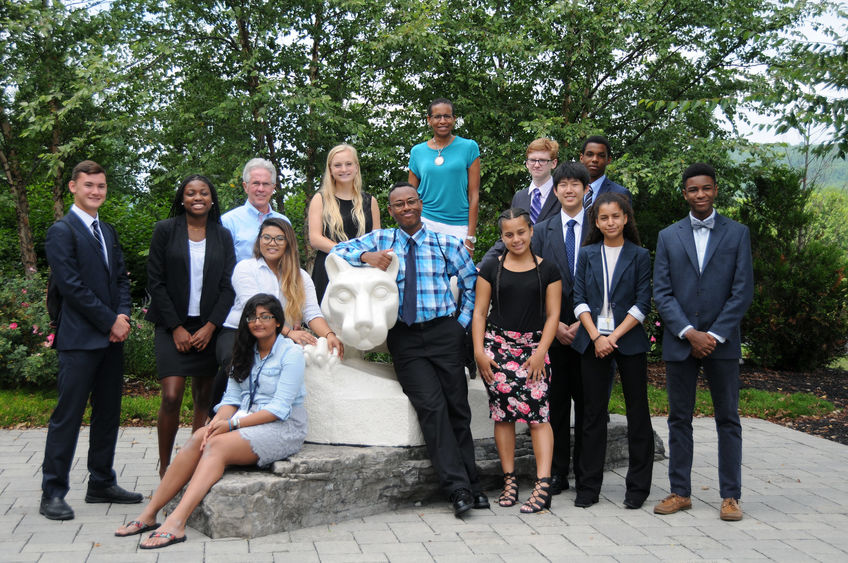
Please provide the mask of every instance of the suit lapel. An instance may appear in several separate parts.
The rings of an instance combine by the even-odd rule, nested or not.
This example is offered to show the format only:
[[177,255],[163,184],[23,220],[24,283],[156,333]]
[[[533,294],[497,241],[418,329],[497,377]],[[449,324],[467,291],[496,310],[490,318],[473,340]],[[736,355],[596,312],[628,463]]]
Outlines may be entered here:
[[688,217],[678,223],[677,234],[680,241],[689,258],[692,265],[696,273],[700,276],[700,269],[698,263],[697,253],[695,245],[693,232],[689,218]]
[[[89,246],[91,251],[95,253],[99,258],[99,262],[108,272],[108,267],[103,258],[103,252],[98,242],[95,238],[92,231],[86,227],[81,218],[76,215],[73,211],[69,211],[66,218],[71,227],[77,230],[80,239],[84,241]],[[101,233],[104,239],[104,244],[106,244],[107,252],[111,260],[111,254],[108,250],[111,245],[111,238],[107,233],[109,229],[101,228]]]
[[614,292],[618,285],[624,272],[635,257],[636,253],[634,245],[628,241],[625,241],[614,269],[611,281],[611,286]]
[[543,205],[538,218],[539,221],[546,219],[552,216],[554,212],[559,211],[559,202],[553,190],[553,189],[549,192],[548,196]]
[[569,283],[573,278],[573,273],[569,269],[567,259],[561,215],[556,215],[555,218],[548,223],[549,232],[548,237],[552,246],[553,255],[561,272],[567,272]]
[[714,228],[711,231],[708,240],[704,258],[703,270],[706,270],[711,258],[715,254],[715,250],[721,245],[721,242],[725,235],[727,230],[725,227],[725,218],[716,213]]
[[586,253],[586,258],[588,262],[590,271],[594,280],[596,289],[603,300],[605,280],[603,272],[603,259],[601,255],[601,245],[593,245],[591,246],[582,248],[581,251]]

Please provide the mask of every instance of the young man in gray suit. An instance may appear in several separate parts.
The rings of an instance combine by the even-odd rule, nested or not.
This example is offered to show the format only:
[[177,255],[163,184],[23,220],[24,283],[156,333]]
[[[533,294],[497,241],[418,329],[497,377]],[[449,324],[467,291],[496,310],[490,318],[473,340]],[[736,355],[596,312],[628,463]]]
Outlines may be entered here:
[[746,227],[716,213],[713,204],[718,190],[714,168],[707,164],[695,163],[683,172],[683,195],[690,207],[690,215],[661,231],[658,240],[654,270],[654,300],[664,322],[663,357],[666,363],[669,410],[669,477],[671,494],[654,507],[655,514],[669,514],[691,508],[691,471],[693,455],[692,421],[698,372],[702,369],[708,381],[714,406],[718,441],[718,462],[720,493],[723,500],[720,511],[721,520],[736,521],[743,519],[738,502],[741,495],[741,465],[742,447],[741,426],[738,413],[739,361],[741,354],[740,323],[753,298],[753,273],[749,231]]

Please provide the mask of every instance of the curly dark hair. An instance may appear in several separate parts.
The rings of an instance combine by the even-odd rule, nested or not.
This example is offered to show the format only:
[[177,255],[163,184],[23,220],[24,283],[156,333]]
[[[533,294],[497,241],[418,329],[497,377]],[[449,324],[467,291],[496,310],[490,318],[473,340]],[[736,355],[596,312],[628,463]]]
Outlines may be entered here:
[[640,239],[632,207],[625,196],[621,194],[613,192],[605,192],[598,196],[594,201],[591,208],[587,212],[590,229],[584,241],[583,246],[593,244],[604,240],[603,234],[596,224],[597,211],[601,205],[612,203],[617,204],[627,218],[627,222],[624,226],[623,233],[624,238],[641,247]]
[[253,316],[259,306],[264,307],[273,315],[277,322],[276,333],[279,335],[285,322],[285,317],[281,303],[277,298],[270,294],[260,293],[250,298],[245,305],[240,320],[233,347],[232,359],[230,366],[230,376],[238,382],[242,382],[249,377],[253,364],[256,340],[249,328],[248,317]]
[[175,217],[186,213],[183,204],[183,199],[186,186],[192,181],[198,180],[204,183],[209,187],[213,206],[209,210],[208,218],[214,222],[220,223],[220,208],[216,189],[208,177],[198,174],[192,174],[185,178],[179,185],[177,190],[169,212],[168,217]]

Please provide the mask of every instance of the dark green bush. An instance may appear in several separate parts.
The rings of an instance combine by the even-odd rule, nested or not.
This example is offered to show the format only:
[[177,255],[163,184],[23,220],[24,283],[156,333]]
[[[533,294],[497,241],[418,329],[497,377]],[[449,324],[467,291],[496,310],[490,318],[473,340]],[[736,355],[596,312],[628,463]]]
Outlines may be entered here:
[[812,219],[805,206],[810,193],[802,188],[798,173],[782,166],[758,171],[748,191],[748,198],[740,209],[740,219],[750,228],[754,261],[755,293],[753,303],[742,324],[743,338],[754,360],[763,365],[783,369],[808,370],[823,366],[844,353],[848,326],[848,281],[845,277],[848,262],[841,248],[832,242],[806,238],[805,233]]
[[15,388],[23,386],[45,386],[55,382],[58,365],[57,353],[50,347],[53,337],[46,309],[46,280],[38,275],[28,279],[18,274],[3,273],[4,282],[0,288],[0,388]]

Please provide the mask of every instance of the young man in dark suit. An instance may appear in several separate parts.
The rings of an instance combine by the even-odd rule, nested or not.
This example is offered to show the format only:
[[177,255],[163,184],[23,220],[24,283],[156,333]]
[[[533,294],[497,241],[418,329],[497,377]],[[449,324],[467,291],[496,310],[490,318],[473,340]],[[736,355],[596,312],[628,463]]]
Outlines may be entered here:
[[560,212],[535,226],[531,245],[537,255],[556,264],[562,277],[562,292],[561,315],[555,339],[549,350],[552,372],[550,388],[550,422],[554,435],[554,445],[551,492],[557,494],[570,487],[567,479],[571,454],[571,400],[575,405],[575,437],[573,461],[576,482],[580,480],[578,463],[582,446],[583,400],[580,366],[580,354],[570,347],[580,324],[574,314],[573,293],[574,276],[578,257],[582,243],[589,229],[583,203],[589,181],[588,171],[581,163],[564,162],[553,172],[553,192],[562,206]]
[[[531,142],[526,149],[525,165],[531,177],[529,186],[516,192],[511,203],[511,208],[521,208],[526,210],[530,213],[531,223],[537,224],[559,213],[561,207],[559,201],[553,192],[552,171],[556,168],[558,161],[559,146],[556,141],[546,138],[538,138]],[[481,260],[480,264],[489,260],[495,259],[502,254],[505,248],[502,241],[498,239]]]
[[584,207],[589,210],[594,199],[601,194],[607,192],[619,193],[627,196],[628,202],[632,205],[632,195],[628,189],[610,180],[605,174],[607,166],[611,163],[611,149],[608,141],[603,135],[589,136],[584,142],[579,157],[579,161],[586,166],[589,173],[590,183],[588,192],[584,199]]
[[723,500],[720,511],[720,519],[730,521],[742,520],[742,511],[740,507],[742,439],[738,408],[741,347],[740,323],[753,298],[753,273],[749,231],[746,227],[716,213],[713,204],[718,190],[714,168],[707,164],[695,163],[683,172],[683,195],[690,207],[689,216],[659,232],[654,271],[654,300],[664,322],[663,357],[666,363],[669,410],[669,477],[671,494],[654,507],[655,514],[669,514],[691,508],[691,470],[693,455],[692,421],[697,378],[701,368],[708,381],[714,406],[718,441],[718,462],[720,493]]
[[49,421],[43,465],[42,496],[39,512],[50,520],[70,520],[75,514],[64,498],[69,489],[69,475],[84,411],[90,395],[92,405],[88,460],[89,479],[85,501],[89,503],[140,503],[143,495],[127,491],[117,485],[113,464],[119,424],[123,377],[123,344],[130,332],[130,305],[129,281],[115,230],[111,225],[99,221],[98,210],[106,198],[107,186],[104,168],[92,161],[83,161],[73,169],[69,189],[74,196],[74,203],[67,215],[48,229],[45,248],[55,286],[62,299],[54,345],[58,351],[59,369],[57,381],[58,401]]

